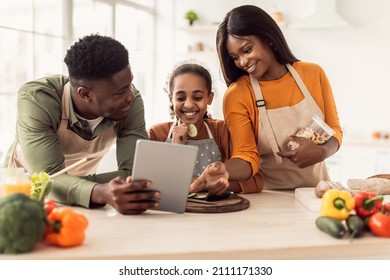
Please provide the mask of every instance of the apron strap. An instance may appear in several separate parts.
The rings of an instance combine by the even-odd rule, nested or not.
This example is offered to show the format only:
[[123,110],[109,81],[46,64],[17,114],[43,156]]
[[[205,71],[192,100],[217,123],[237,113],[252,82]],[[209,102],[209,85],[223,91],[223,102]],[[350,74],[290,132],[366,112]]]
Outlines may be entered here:
[[291,64],[286,64],[287,67],[294,79],[304,96],[306,98],[310,98],[311,96],[307,88],[304,84],[301,78],[297,72],[292,66]]
[[213,139],[213,136],[209,127],[207,123],[207,122],[204,121],[204,123],[206,127],[208,133],[208,137],[211,139]]
[[271,124],[269,120],[265,106],[266,105],[262,95],[261,89],[258,80],[254,78],[254,77],[250,75],[250,78],[253,90],[254,90],[256,98],[256,106],[258,107],[259,113],[261,117],[260,120],[262,124],[262,126],[264,130],[273,153],[277,164],[281,164],[282,162],[282,158],[277,154],[280,150],[277,143]]
[[62,114],[62,120],[66,120],[69,119],[70,97],[70,82],[67,82],[64,86],[63,90],[62,101],[64,105],[63,107]]
[[321,119],[325,118],[321,110],[315,101],[307,88],[304,83],[302,79],[298,73],[295,69],[291,64],[286,64],[287,67],[294,79],[301,91],[304,96],[309,102],[310,109],[312,112],[313,117],[314,116],[318,114]]

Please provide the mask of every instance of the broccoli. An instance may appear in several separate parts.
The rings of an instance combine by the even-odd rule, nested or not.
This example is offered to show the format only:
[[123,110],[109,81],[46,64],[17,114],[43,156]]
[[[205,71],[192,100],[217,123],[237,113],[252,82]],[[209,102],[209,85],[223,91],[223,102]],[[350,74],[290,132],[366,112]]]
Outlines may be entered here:
[[44,208],[42,203],[21,193],[16,193],[0,199],[0,253],[9,254],[13,254],[30,252],[38,241],[41,240],[44,234],[46,225],[46,217]]

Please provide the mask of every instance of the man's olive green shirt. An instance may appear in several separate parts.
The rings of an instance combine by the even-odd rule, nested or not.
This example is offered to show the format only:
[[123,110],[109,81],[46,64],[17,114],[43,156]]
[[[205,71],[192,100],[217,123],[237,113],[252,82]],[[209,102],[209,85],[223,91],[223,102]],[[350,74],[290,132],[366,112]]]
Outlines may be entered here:
[[[16,142],[20,143],[22,152],[30,170],[34,172],[44,171],[52,174],[64,168],[64,156],[61,152],[57,134],[61,122],[62,112],[62,97],[64,85],[69,81],[67,76],[55,75],[29,82],[22,86],[18,93],[17,104],[17,112]],[[132,171],[136,140],[141,139],[147,139],[147,133],[145,128],[144,107],[142,98],[138,90],[132,84],[132,88],[135,98],[125,119],[116,122],[105,118],[97,127],[92,134],[88,125],[85,121],[77,119],[71,100],[68,128],[85,140],[91,140],[110,127],[114,127],[117,138],[116,142],[117,170],[113,167],[114,172],[78,177],[65,174],[56,177],[53,181],[53,187],[49,197],[66,204],[73,205],[80,205],[86,207],[92,207],[90,200],[92,189],[98,183],[106,183],[117,176],[130,176]],[[10,154],[9,151],[6,163]]]

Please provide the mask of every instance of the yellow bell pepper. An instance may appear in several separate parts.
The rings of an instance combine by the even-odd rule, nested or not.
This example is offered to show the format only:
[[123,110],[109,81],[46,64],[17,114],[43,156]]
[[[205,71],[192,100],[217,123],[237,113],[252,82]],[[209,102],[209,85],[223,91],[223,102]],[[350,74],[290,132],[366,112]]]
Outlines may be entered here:
[[353,197],[349,192],[342,190],[328,189],[322,197],[322,203],[320,211],[320,216],[324,216],[333,218],[337,220],[342,221],[349,217],[350,213],[355,207],[355,201]]

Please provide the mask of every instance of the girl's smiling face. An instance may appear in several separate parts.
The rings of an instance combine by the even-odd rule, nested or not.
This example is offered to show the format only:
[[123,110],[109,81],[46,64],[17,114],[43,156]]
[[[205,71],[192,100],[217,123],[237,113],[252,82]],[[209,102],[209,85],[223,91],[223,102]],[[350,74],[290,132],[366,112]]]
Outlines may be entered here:
[[204,116],[207,110],[208,105],[211,105],[214,94],[208,90],[205,79],[198,75],[191,73],[186,73],[175,76],[173,83],[173,86],[169,97],[175,114],[182,122],[195,124],[198,128],[202,126]]

